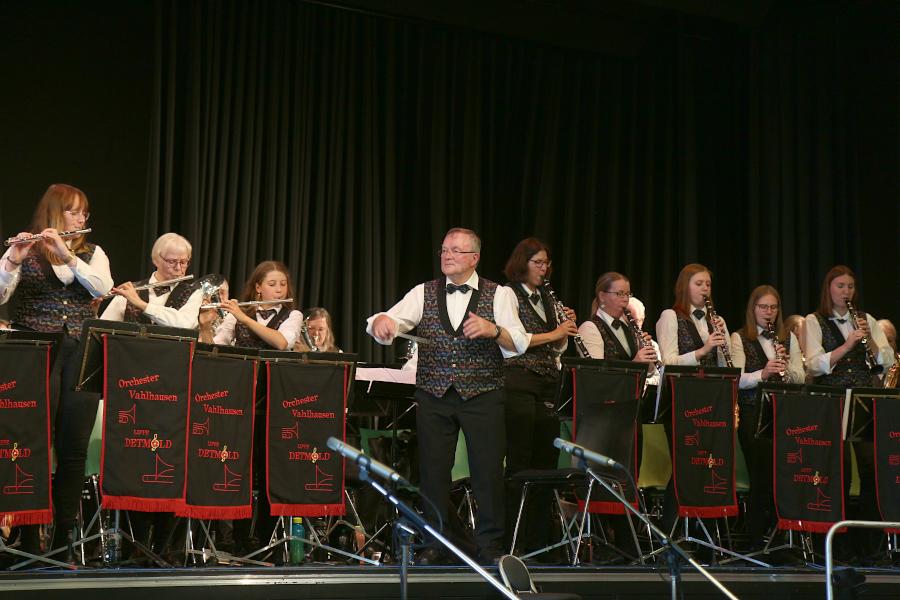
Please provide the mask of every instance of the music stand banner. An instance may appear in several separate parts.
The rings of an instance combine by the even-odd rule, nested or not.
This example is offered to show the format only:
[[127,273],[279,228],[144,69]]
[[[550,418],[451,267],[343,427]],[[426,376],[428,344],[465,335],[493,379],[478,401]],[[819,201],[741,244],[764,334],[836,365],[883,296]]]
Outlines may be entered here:
[[50,394],[49,389],[51,344],[28,346],[13,344],[0,344],[0,523],[7,516],[11,517],[12,525],[25,525],[47,523],[52,520],[51,496],[50,433]]
[[188,442],[187,479],[184,509],[178,515],[204,519],[243,519],[252,517],[252,462],[254,405],[257,361],[195,355],[192,363],[190,413],[191,417]]
[[267,362],[267,450],[266,463],[269,499],[273,516],[328,516],[345,514],[344,497],[344,464],[341,456],[328,450],[326,442],[329,436],[344,440],[346,397],[350,365],[342,364],[331,365]]
[[736,515],[738,511],[735,483],[735,438],[734,415],[737,387],[737,378],[685,377],[670,377],[668,383],[671,390],[672,412],[672,447],[674,488],[680,517],[716,518]]
[[[573,440],[583,446],[612,458],[630,470],[634,478],[638,482],[637,435],[637,422],[638,408],[642,393],[643,381],[640,375],[624,372],[601,371],[593,369],[573,369]],[[593,499],[588,504],[588,512],[606,514],[625,514],[625,507],[604,489],[592,490]],[[622,495],[637,508],[637,503],[633,488],[627,480],[610,471],[600,468],[604,475],[619,482]]]
[[842,423],[842,396],[824,396],[820,394],[786,393],[770,395],[773,407],[774,496],[779,529],[826,533],[834,523],[844,519],[844,489]]
[[900,398],[873,398],[875,471],[876,487],[878,505],[882,520],[895,522],[900,521]]
[[183,508],[185,489],[186,438],[193,342],[172,341],[121,335],[104,335],[104,397],[103,434],[101,456],[102,508],[134,510],[148,512],[175,512]]

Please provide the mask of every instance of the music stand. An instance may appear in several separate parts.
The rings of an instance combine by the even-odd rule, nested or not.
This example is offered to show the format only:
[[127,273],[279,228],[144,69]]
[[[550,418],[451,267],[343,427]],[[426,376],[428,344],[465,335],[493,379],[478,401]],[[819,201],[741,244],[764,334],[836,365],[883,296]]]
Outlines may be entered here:
[[[832,396],[845,394],[844,389],[831,386],[797,383],[764,382],[760,383],[757,389],[757,396],[760,406],[755,437],[766,439],[773,439],[774,435],[773,428],[774,419],[772,399],[771,395],[784,394],[797,394],[804,393],[810,395]],[[793,554],[800,553],[799,558],[808,563],[807,554],[813,557],[817,555],[812,548],[812,542],[808,533],[800,532],[801,546],[796,546],[794,542],[794,529],[787,529],[787,539],[782,543],[776,546],[772,546],[778,531],[778,525],[774,525],[765,546],[761,549],[744,555],[750,557],[770,554],[783,550],[787,551]],[[724,564],[734,559],[730,559],[722,562]]]
[[874,429],[872,400],[883,398],[899,398],[900,390],[892,388],[857,387],[848,390],[848,402],[849,406],[845,403],[845,409],[848,413],[847,421],[844,433],[844,439],[849,442],[873,441]]
[[[89,319],[84,322],[78,351],[81,358],[81,365],[75,390],[96,393],[103,393],[103,335],[120,335],[179,341],[197,341],[199,333],[197,330],[99,319]],[[78,540],[74,545],[81,545],[100,537],[107,545],[122,538],[158,565],[164,567],[170,566],[167,562],[139,541],[135,540],[131,532],[123,530],[121,526],[120,511],[116,509],[112,529],[104,529],[100,518],[101,527],[99,533]],[[112,557],[111,561],[115,561],[120,554],[119,549],[114,547],[107,550],[106,555]],[[126,513],[126,519],[130,522],[130,518]],[[98,514],[103,510],[98,507]]]
[[[0,330],[0,344],[19,346],[51,346],[49,359],[51,370],[59,351],[59,346],[64,334],[60,332],[49,333],[32,331],[12,330]],[[35,554],[8,546],[0,538],[0,554],[9,554],[27,559],[10,567],[10,571],[34,562],[40,562],[68,569],[75,569],[74,565],[48,558],[57,552],[51,550],[43,554]],[[50,447],[46,450],[50,453]]]
[[[658,423],[671,412],[671,400],[672,388],[669,377],[694,377],[716,379],[728,379],[739,380],[742,369],[735,367],[726,367],[695,365],[688,366],[682,365],[665,365],[660,376],[660,381],[657,391],[654,413],[654,422]],[[734,559],[746,560],[761,566],[769,566],[745,554],[741,554],[715,543],[702,518],[696,517],[696,521],[706,539],[696,538],[691,534],[689,525],[691,517],[685,516],[676,521],[672,531],[673,536],[679,520],[683,520],[684,530],[684,536],[677,542],[691,542],[708,548],[715,552],[728,555]],[[727,519],[725,520],[726,534],[730,537]],[[649,554],[652,555],[663,550],[662,548]],[[733,435],[737,437],[737,426]],[[673,453],[673,471],[675,457]]]
[[79,347],[79,353],[82,361],[75,390],[97,393],[102,393],[102,377],[97,377],[103,372],[103,344],[102,335],[123,335],[180,341],[197,340],[199,335],[198,330],[105,320],[99,319],[89,319],[84,322]]
[[[354,353],[328,352],[302,352],[258,349],[258,358],[261,365],[268,362],[277,363],[340,365],[349,366],[347,398],[348,407],[353,388],[351,384],[354,378],[358,355]],[[373,565],[379,565],[377,561],[327,545],[311,525],[307,530],[307,538],[292,535],[290,525],[284,522],[285,517],[277,517],[275,528],[271,534],[267,545],[242,557],[243,561],[249,561],[255,556],[260,555],[280,545],[286,548],[290,541],[300,541],[312,548],[320,548],[342,556],[348,559],[361,561]],[[258,377],[256,405],[265,404],[267,392],[266,377]],[[282,533],[279,538],[278,531],[280,526]]]
[[[644,384],[648,373],[646,364],[637,362],[607,359],[573,358],[566,357],[561,360],[565,374],[581,370],[588,370],[601,373],[614,373],[624,375],[631,375],[638,378],[637,389],[641,390],[641,394],[636,403],[634,420],[636,428],[642,426],[640,417],[642,409]],[[590,501],[594,485],[594,480],[590,479],[582,513],[573,560],[573,565],[577,564],[581,545],[585,536],[584,529],[587,524],[588,528],[587,538],[592,538],[590,531]],[[569,400],[575,395],[570,392],[574,377],[564,375],[560,380],[566,380],[567,383],[561,381],[557,402],[561,399],[562,395],[569,395]],[[627,519],[638,555],[637,561],[643,562],[639,543],[630,512],[625,511],[624,515]],[[609,543],[605,538],[599,541],[602,545],[624,558],[634,560],[621,549]],[[640,503],[640,493],[631,476],[634,487],[635,501]],[[618,479],[610,478],[612,486],[621,490],[621,484]]]

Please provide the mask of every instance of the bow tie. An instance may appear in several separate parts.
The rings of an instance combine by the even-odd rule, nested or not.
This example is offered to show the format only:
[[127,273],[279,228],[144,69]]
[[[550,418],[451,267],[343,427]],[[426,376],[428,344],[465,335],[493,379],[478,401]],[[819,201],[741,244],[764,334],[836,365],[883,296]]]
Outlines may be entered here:
[[529,300],[530,300],[532,304],[536,305],[541,301],[541,297],[539,293],[538,292],[534,292],[529,296]]
[[761,332],[761,335],[767,339],[772,340],[776,339],[775,338],[775,333],[767,329],[766,329]]
[[457,285],[450,283],[446,285],[446,294],[452,294],[458,291],[462,294],[469,292],[472,288],[467,284]]
[[258,309],[256,312],[258,317],[266,319],[274,315],[278,310],[273,308],[271,309]]
[[705,317],[705,313],[703,310],[699,309],[695,309],[692,314],[697,320],[701,320]]
[[843,324],[847,322],[847,318],[843,318],[831,317],[832,320],[840,324]]
[[614,329],[618,329],[622,327],[622,322],[619,320],[617,319],[612,322],[612,326]]
[[172,286],[157,286],[153,288],[154,292],[154,295],[159,296],[167,294],[171,292]]

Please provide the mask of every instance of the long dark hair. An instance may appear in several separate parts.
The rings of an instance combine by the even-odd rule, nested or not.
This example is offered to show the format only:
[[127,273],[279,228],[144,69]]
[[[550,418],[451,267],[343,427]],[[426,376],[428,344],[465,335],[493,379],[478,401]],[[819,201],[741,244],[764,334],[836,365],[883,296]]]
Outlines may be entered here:
[[703,265],[698,263],[692,263],[684,266],[677,278],[674,289],[674,302],[673,309],[684,316],[689,316],[691,312],[690,290],[689,286],[691,278],[698,273],[707,272],[712,280],[712,271]]
[[[54,228],[61,232],[64,228],[64,212],[80,205],[80,210],[88,212],[89,208],[88,199],[84,192],[73,186],[66,184],[52,184],[48,188],[39,202],[33,214],[31,225],[31,233],[36,234],[47,228]],[[44,243],[34,246],[52,264],[61,265],[64,261],[59,259]],[[85,249],[87,244],[84,234],[70,240],[70,248],[73,253],[78,253]]]
[[[543,249],[546,253],[550,261],[550,249],[545,243],[533,237],[529,237],[519,242],[513,250],[505,266],[504,273],[509,282],[523,282],[527,279],[528,269],[528,261]],[[552,272],[552,268],[548,265],[545,276],[548,280]]]
[[838,277],[845,275],[852,277],[854,281],[854,291],[850,301],[855,302],[856,296],[856,290],[855,286],[856,280],[856,275],[848,266],[842,265],[836,265],[827,272],[824,279],[820,298],[820,302],[817,313],[826,318],[831,317],[834,307],[830,292],[830,285],[832,281]]
[[[239,301],[251,301],[256,300],[256,285],[261,283],[269,273],[276,271],[284,273],[287,279],[287,298],[294,298],[294,292],[290,274],[286,266],[279,261],[269,260],[261,263],[256,267],[250,277],[246,282]],[[251,306],[242,308],[248,316],[255,317],[256,311],[256,307]],[[293,310],[295,306],[294,300],[293,302],[281,304],[289,310]]]
[[760,285],[752,291],[747,303],[745,323],[742,332],[744,338],[753,341],[758,339],[757,324],[755,316],[755,306],[761,297],[771,294],[775,297],[779,307],[775,321],[775,328],[776,336],[783,342],[786,338],[786,332],[783,320],[782,313],[781,299],[777,289],[769,285]]

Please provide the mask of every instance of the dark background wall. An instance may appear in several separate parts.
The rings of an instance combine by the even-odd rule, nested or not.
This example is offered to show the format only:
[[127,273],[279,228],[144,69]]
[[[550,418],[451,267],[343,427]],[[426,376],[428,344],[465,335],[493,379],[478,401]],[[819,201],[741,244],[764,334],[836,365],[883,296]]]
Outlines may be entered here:
[[[69,181],[85,190],[92,202],[94,239],[109,252],[116,281],[146,276],[148,243],[160,232],[179,230],[196,244],[197,271],[219,270],[240,281],[256,261],[275,256],[291,265],[302,305],[323,304],[334,310],[341,346],[378,359],[381,355],[362,334],[362,318],[393,303],[412,285],[438,272],[434,251],[445,228],[459,224],[476,227],[486,240],[481,273],[496,280],[511,247],[524,236],[539,235],[554,247],[556,289],[586,318],[596,276],[607,269],[624,271],[648,307],[648,327],[671,301],[671,288],[680,265],[699,260],[715,270],[719,309],[736,329],[750,288],[765,281],[780,286],[787,313],[813,310],[823,272],[837,261],[850,263],[860,275],[864,307],[878,317],[900,318],[900,235],[900,94],[896,5],[889,2],[734,2],[729,10],[699,12],[693,2],[422,3],[345,2],[352,10],[301,2],[40,2],[0,3],[0,56],[3,66],[0,225],[4,238],[25,227],[35,202],[50,182]],[[291,59],[294,65],[294,91],[288,102],[311,110],[306,121],[276,119],[290,112],[267,111],[270,128],[289,143],[309,143],[307,172],[262,153],[223,160],[191,136],[209,129],[207,100],[225,98],[239,88],[262,101]],[[242,186],[202,186],[197,165],[217,165]],[[211,85],[197,74],[217,72],[241,77],[248,69],[259,77]],[[394,146],[354,142],[354,124]],[[313,190],[300,198],[279,188],[305,184]],[[359,102],[344,102],[348,90],[327,85],[349,84]],[[254,61],[238,63],[243,48]]]

